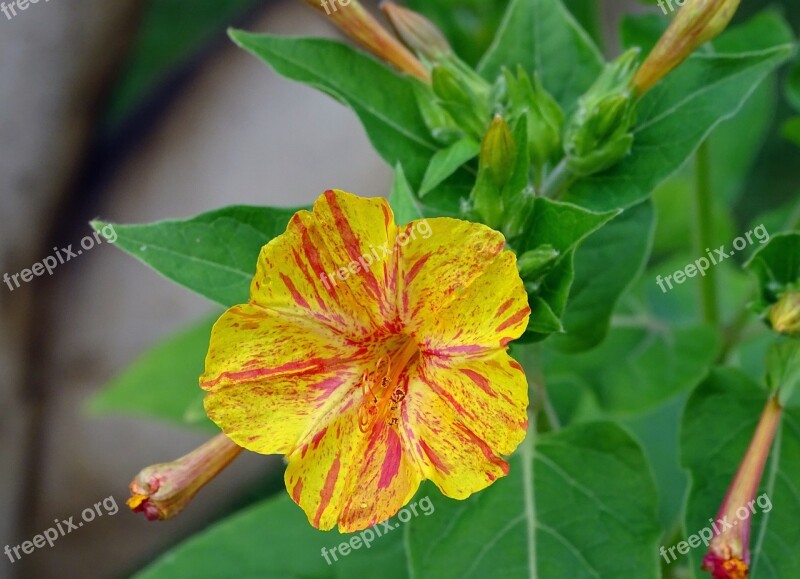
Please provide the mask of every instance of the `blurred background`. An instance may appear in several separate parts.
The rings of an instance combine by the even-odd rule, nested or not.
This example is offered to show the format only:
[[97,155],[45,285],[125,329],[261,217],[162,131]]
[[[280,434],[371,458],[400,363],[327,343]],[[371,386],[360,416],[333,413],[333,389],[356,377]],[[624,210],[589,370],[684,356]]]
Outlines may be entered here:
[[[113,222],[132,223],[187,217],[230,204],[296,206],[308,203],[333,186],[371,197],[387,193],[391,172],[372,150],[355,116],[326,96],[280,78],[226,39],[227,26],[292,35],[336,36],[326,19],[297,0],[59,0],[32,4],[12,18],[0,17],[0,273],[15,273],[92,233],[88,222],[96,216]],[[105,516],[15,563],[0,560],[0,577],[39,578],[61,577],[104,578],[128,576],[169,547],[228,512],[281,486],[280,461],[257,456],[243,456],[206,489],[185,513],[170,523],[150,523],[124,509],[129,481],[142,466],[174,459],[206,440],[209,432],[176,427],[149,419],[88,413],[86,401],[153,343],[216,309],[208,301],[172,284],[107,244],[101,244],[44,276],[13,290],[0,286],[0,546],[17,544],[112,495],[121,509],[115,516]],[[419,0],[407,3],[426,12],[447,28],[458,52],[475,63],[490,41],[507,2],[494,0]],[[794,170],[782,151],[767,145],[747,182],[763,185],[738,203],[739,215],[747,216],[751,203],[778,205],[795,193],[796,180],[780,177]],[[622,13],[661,10],[638,2],[575,0],[566,3],[612,55],[617,49],[616,30]],[[784,0],[790,23],[798,23],[797,7]],[[742,7],[741,18],[765,5],[754,1]]]

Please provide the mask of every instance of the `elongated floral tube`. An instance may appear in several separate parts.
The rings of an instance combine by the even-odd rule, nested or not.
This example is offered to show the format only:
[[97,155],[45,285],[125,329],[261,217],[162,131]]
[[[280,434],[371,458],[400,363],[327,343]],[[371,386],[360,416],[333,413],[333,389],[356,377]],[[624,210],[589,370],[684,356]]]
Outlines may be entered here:
[[708,552],[703,561],[703,569],[709,572],[714,579],[744,579],[748,577],[750,561],[750,536],[752,519],[749,515],[744,519],[736,513],[743,509],[750,512],[759,487],[763,472],[781,417],[782,409],[776,397],[771,397],[766,406],[750,444],[724,500],[717,517],[717,521],[734,521],[738,523],[718,533],[711,541]]
[[392,64],[400,70],[416,77],[426,82],[430,80],[429,72],[417,58],[397,39],[393,36],[356,0],[351,0],[346,3],[339,0],[304,0],[306,4],[325,15],[350,38],[383,60]]
[[727,26],[738,8],[740,0],[687,0],[634,77],[631,85],[642,95],[678,66],[700,46],[720,34]]
[[220,434],[188,454],[172,462],[153,465],[142,470],[130,484],[131,498],[126,502],[133,512],[143,512],[148,520],[167,520],[178,514],[192,499],[199,490],[232,462],[243,449],[230,440],[226,435]]

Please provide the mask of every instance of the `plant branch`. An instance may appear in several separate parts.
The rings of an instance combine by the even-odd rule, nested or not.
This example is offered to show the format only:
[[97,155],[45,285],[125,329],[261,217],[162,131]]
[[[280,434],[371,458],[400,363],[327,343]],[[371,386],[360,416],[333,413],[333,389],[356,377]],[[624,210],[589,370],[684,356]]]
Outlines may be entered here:
[[[714,223],[713,218],[713,206],[710,168],[710,153],[708,141],[702,143],[696,154],[694,230],[694,238],[696,254],[704,254],[706,248],[711,247]],[[717,327],[720,320],[717,286],[717,275],[712,267],[700,281],[701,303],[704,321]]]

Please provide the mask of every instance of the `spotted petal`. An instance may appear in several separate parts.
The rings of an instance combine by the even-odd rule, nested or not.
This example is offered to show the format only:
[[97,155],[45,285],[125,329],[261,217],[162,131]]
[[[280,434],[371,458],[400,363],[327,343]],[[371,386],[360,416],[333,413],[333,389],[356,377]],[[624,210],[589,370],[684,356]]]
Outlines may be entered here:
[[323,326],[251,304],[232,307],[215,324],[206,361],[206,370],[201,379],[201,386],[210,392],[205,399],[205,408],[210,418],[236,443],[249,450],[265,454],[290,452],[301,437],[312,425],[341,404],[343,398],[354,390],[365,360],[369,359],[369,351],[364,347],[346,343],[342,338]]
[[505,243],[502,234],[482,225],[446,218],[426,220],[433,234],[427,239],[420,239],[401,249],[400,267],[400,312],[408,332],[415,336],[423,348],[452,354],[481,352],[505,347],[510,340],[518,338],[526,328],[530,311],[525,290],[517,272],[515,256],[509,251],[502,251]]
[[300,211],[291,219],[286,232],[266,245],[260,255],[256,274],[251,285],[251,302],[272,308],[288,311],[295,315],[314,319],[350,337],[364,337],[383,327],[393,316],[394,259],[387,249],[393,247],[397,234],[392,212],[385,199],[363,199],[341,191],[328,191],[314,203],[313,212]]
[[527,382],[522,368],[503,351],[497,351],[481,359],[465,358],[458,360],[426,356],[406,398],[403,418],[404,434],[408,447],[414,450],[426,478],[431,479],[447,496],[462,499],[488,486],[496,479],[507,474],[509,466],[501,456],[511,454],[524,438],[527,428],[526,410],[528,403]]

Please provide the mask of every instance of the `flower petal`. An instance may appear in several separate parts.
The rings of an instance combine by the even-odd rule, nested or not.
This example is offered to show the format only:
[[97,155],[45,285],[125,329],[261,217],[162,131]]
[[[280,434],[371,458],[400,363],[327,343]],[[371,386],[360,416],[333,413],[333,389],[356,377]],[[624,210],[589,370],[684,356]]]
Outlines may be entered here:
[[364,434],[358,428],[357,404],[351,404],[333,421],[308,437],[305,443],[288,456],[289,463],[285,475],[286,487],[293,499],[305,512],[313,526],[322,530],[329,530],[338,524],[340,532],[356,532],[390,518],[413,497],[422,479],[420,471],[413,458],[404,451],[400,438],[393,427],[379,422],[371,432]]
[[482,225],[446,218],[426,220],[433,234],[427,239],[418,239],[401,249],[400,278],[401,297],[399,307],[407,329],[420,343],[422,349],[452,353],[471,353],[504,347],[511,340],[519,337],[525,331],[530,311],[525,290],[516,268],[516,257],[509,251],[503,251],[504,239],[501,234]]
[[433,481],[446,496],[462,499],[488,486],[499,477],[508,474],[508,464],[499,456],[511,454],[525,437],[527,426],[526,408],[528,404],[527,381],[521,367],[502,350],[481,359],[448,360],[428,356],[410,387],[404,403],[403,426],[406,443],[416,454],[425,476]]
[[207,414],[234,442],[251,451],[268,454],[289,452],[314,421],[324,419],[325,415],[334,412],[348,394],[352,395],[363,370],[362,364],[372,356],[366,348],[346,343],[341,337],[321,325],[253,305],[241,305],[230,309],[218,320],[213,329],[201,386],[209,392],[204,400]]
[[300,211],[291,219],[285,233],[274,239],[261,250],[256,274],[251,285],[251,302],[313,318],[351,337],[363,337],[384,326],[387,319],[393,318],[395,266],[392,249],[397,235],[392,212],[385,199],[365,199],[340,191],[327,191],[314,203],[313,212]]

